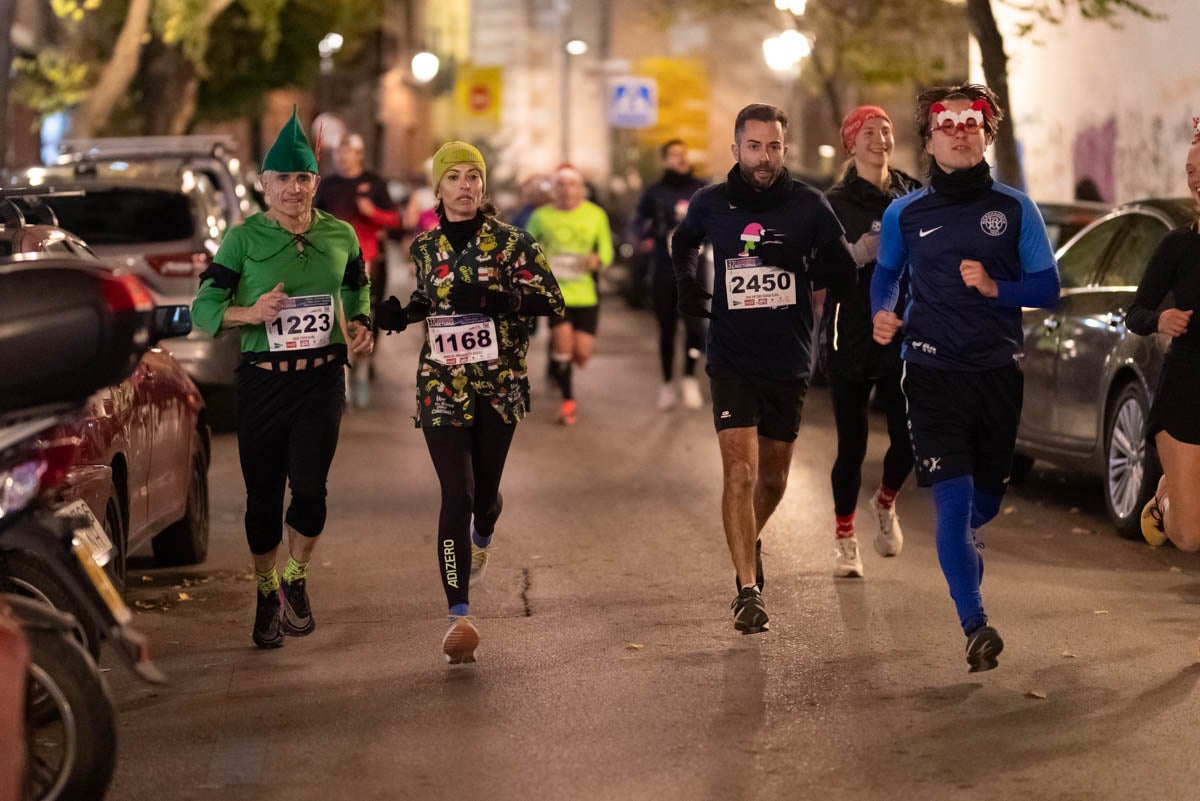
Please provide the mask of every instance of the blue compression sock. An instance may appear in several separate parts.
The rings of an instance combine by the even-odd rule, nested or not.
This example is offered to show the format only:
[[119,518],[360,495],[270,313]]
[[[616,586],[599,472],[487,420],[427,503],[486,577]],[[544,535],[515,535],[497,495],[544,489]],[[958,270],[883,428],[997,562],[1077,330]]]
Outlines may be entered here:
[[449,609],[449,614],[453,616],[465,616],[469,614],[469,605],[466,603],[451,605]]
[[938,557],[965,634],[969,633],[987,622],[980,594],[980,557],[970,537],[969,527],[973,492],[973,480],[971,476],[963,476],[936,483],[933,488],[937,517],[937,533],[936,540]]
[[472,527],[472,532],[471,537],[474,544],[480,548],[488,548],[492,539],[492,534],[485,537],[481,535]]
[[[993,494],[976,489],[972,497],[970,531],[972,544],[975,544],[977,530],[997,516],[1003,498],[1002,494]],[[976,545],[979,567],[979,580],[981,585],[984,575],[984,560]]]

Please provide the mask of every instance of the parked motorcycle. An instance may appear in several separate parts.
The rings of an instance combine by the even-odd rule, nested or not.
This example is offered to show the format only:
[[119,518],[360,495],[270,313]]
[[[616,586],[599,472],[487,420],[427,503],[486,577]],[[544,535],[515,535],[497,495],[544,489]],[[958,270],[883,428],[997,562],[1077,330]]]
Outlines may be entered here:
[[[48,462],[34,444],[40,435],[77,413],[91,393],[125,379],[145,350],[159,338],[186,334],[191,320],[179,306],[156,309],[147,291],[135,278],[72,260],[36,258],[0,266],[0,586],[8,590],[3,599],[17,615],[28,641],[30,658],[25,705],[26,766],[22,798],[41,801],[103,798],[115,766],[115,709],[104,678],[84,643],[98,649],[100,638],[108,640],[133,672],[148,683],[166,680],[150,660],[146,640],[131,626],[132,615],[104,569],[115,548],[85,504],[54,513],[39,493]],[[22,572],[23,583],[13,583],[9,564],[37,565],[36,573]]]

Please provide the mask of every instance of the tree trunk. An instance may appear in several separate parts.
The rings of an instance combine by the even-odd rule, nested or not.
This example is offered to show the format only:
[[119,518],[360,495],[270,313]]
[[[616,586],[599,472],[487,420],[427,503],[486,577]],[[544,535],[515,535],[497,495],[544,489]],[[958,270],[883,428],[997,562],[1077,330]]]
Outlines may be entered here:
[[[8,119],[10,75],[13,54],[10,33],[4,33],[0,38],[0,168],[7,167],[8,137]],[[14,22],[16,0],[0,0],[0,31],[10,32]]]
[[109,121],[115,104],[126,92],[137,71],[142,44],[142,39],[147,30],[151,0],[130,0],[125,20],[109,60],[102,70],[97,84],[76,112],[71,124],[71,136],[79,138],[93,136],[102,131]]
[[967,0],[967,8],[971,31],[981,50],[982,64],[986,83],[996,93],[999,103],[1008,116],[1000,127],[995,141],[996,167],[999,178],[1002,182],[1023,190],[1024,184],[1017,152],[1013,117],[1009,97],[1007,74],[1007,57],[1004,51],[1003,39],[995,20],[990,0]]

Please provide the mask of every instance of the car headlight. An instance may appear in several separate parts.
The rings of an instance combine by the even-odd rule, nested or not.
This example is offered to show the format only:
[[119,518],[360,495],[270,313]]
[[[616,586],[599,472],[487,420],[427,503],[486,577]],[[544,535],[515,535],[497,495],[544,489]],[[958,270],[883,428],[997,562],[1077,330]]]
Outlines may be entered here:
[[37,494],[41,483],[41,478],[47,467],[47,462],[41,458],[20,463],[8,469],[0,470],[0,520],[12,515],[26,507]]

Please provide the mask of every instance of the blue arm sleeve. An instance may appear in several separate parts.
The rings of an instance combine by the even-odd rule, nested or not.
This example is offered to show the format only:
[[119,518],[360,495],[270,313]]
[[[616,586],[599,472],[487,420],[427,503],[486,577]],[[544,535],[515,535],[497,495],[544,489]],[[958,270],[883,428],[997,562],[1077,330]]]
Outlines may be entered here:
[[998,292],[997,303],[1002,306],[1051,308],[1057,305],[1059,298],[1060,284],[1056,263],[1048,239],[1040,212],[1035,204],[1027,196],[1021,196],[1022,220],[1019,244],[1019,250],[1023,272],[1023,280],[1018,282],[996,281]]
[[894,202],[885,211],[881,226],[881,241],[870,289],[871,309],[872,318],[881,310],[894,311],[898,300],[902,273],[908,258],[908,251],[901,232],[899,222],[900,209]]

